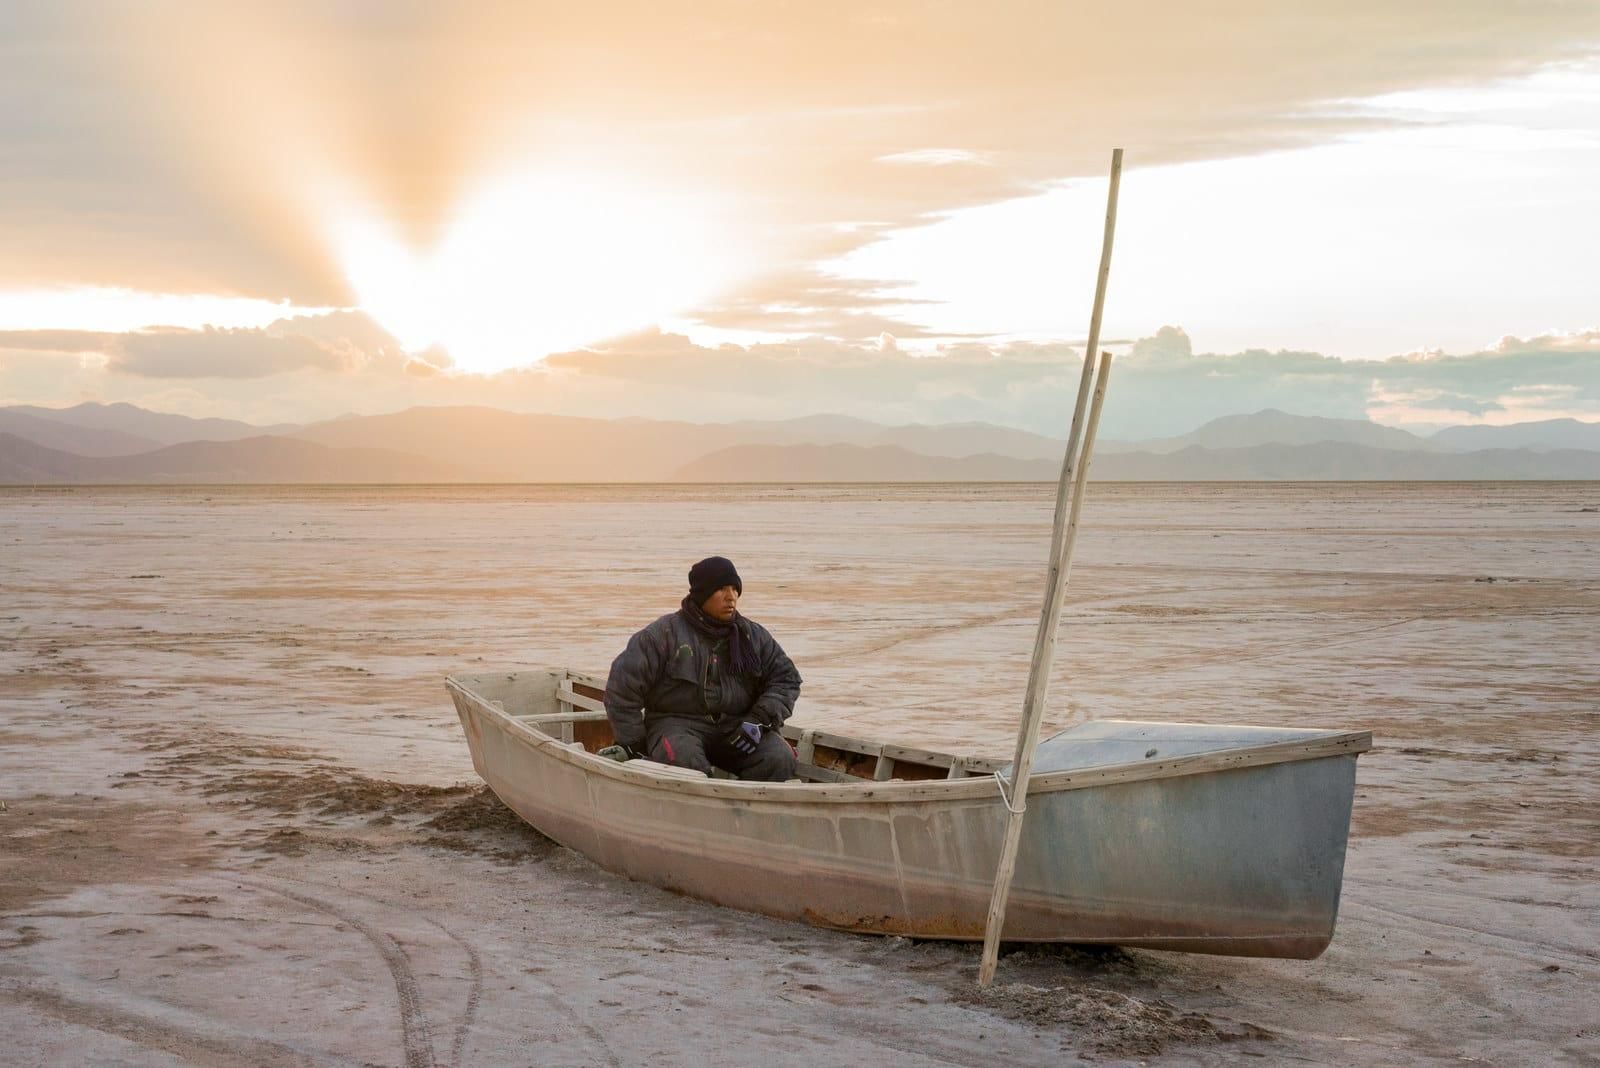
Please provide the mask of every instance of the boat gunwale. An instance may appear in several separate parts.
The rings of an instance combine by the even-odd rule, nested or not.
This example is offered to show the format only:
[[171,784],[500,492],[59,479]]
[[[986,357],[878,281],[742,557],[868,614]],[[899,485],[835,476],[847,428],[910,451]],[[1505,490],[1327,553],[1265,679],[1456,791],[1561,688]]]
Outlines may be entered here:
[[[480,696],[452,674],[445,679],[447,691],[460,694],[503,730],[530,743],[544,754],[575,766],[581,771],[640,786],[699,796],[732,800],[831,803],[1002,800],[993,775],[902,782],[866,780],[856,783],[777,783],[714,779],[688,779],[662,775],[577,749]],[[1358,754],[1372,749],[1371,731],[1331,731],[1317,738],[1242,746],[1167,758],[1038,773],[1030,779],[1029,796],[1057,792]]]

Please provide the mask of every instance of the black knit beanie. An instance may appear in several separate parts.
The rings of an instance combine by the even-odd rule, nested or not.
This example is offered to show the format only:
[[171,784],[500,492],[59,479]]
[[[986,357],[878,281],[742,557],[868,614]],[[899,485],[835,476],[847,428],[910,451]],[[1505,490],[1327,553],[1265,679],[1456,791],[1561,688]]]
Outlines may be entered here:
[[713,556],[702,560],[691,567],[688,576],[691,597],[696,605],[701,604],[716,591],[731,584],[742,596],[742,582],[733,563],[725,557]]

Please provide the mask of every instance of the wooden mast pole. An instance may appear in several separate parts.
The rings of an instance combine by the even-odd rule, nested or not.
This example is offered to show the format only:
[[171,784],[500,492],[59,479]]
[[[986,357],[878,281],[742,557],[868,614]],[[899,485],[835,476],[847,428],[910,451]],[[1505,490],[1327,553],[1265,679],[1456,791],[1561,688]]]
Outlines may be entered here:
[[[1120,147],[1113,152],[1103,244],[1084,365],[1058,487],[1046,588],[1012,768],[1009,800],[1005,799],[1009,814],[988,911],[979,985],[986,987],[993,981],[1009,891],[1014,874],[1026,803],[1026,794],[1045,705],[1056,640],[1090,460],[1110,368],[1109,354],[1096,359],[1114,235],[1122,156]],[[1095,384],[1087,428],[1083,431],[1083,418],[1092,380]],[[1007,784],[996,774],[1002,789]]]

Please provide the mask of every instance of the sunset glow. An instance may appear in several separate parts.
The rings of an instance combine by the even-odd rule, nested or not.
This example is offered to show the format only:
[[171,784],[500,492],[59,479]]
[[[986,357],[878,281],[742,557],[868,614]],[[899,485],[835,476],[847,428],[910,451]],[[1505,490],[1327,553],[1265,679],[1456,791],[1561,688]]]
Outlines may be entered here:
[[443,346],[459,370],[484,374],[533,363],[546,356],[641,329],[682,313],[715,295],[737,277],[737,252],[726,224],[716,218],[705,203],[687,196],[603,178],[530,174],[488,183],[469,199],[434,250],[409,249],[381,219],[353,212],[331,224],[339,259],[361,306],[411,351]]
[[141,330],[152,326],[242,328],[260,328],[287,316],[324,314],[331,309],[297,307],[287,303],[252,298],[202,294],[147,293],[125,288],[66,286],[0,292],[0,330],[66,329],[114,332]]
[[1103,336],[1151,370],[1145,396],[1107,411],[1108,434],[1181,434],[1216,416],[1266,408],[1411,426],[1600,418],[1600,337],[1590,263],[1600,228],[1600,7],[1550,0],[1445,11],[1435,6],[1314,2],[1222,12],[1169,0],[1151,10],[1057,3],[994,11],[980,5],[580,5],[559,14],[527,4],[120,4],[0,4],[6,68],[0,80],[0,407],[117,400],[285,422],[413,406],[489,403],[526,411],[675,417],[708,401],[731,418],[842,414],[895,423],[978,420],[1053,432],[1090,317],[1111,148],[1127,152]]

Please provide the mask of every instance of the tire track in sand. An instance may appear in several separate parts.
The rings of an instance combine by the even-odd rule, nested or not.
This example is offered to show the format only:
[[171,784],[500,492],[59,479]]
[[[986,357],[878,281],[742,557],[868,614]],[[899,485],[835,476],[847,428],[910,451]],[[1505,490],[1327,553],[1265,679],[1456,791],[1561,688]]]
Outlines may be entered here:
[[483,985],[483,969],[481,957],[474,946],[441,922],[425,917],[431,925],[443,932],[463,950],[467,957],[470,977],[469,993],[451,1045],[451,1068],[460,1068],[464,1057],[467,1038],[474,1023],[481,1000]]
[[[457,1025],[451,1048],[451,1063],[458,1068],[464,1060],[467,1037],[475,1021],[481,999],[484,973],[481,956],[472,944],[444,923],[430,917],[419,917],[442,932],[461,947],[467,958],[471,982],[466,1005]],[[584,1034],[601,1055],[594,1063],[603,1063],[613,1068],[621,1068],[622,1062],[608,1044],[598,1029],[588,1022],[582,1014],[563,999],[557,986],[534,973],[524,973],[523,978],[537,983],[547,991],[548,1001],[571,1021],[575,1028]],[[395,909],[401,906],[375,894],[347,887],[339,887],[337,891],[347,896],[362,898],[385,909]],[[274,876],[303,885],[328,889],[321,884],[289,876]]]
[[376,948],[391,973],[398,996],[406,1068],[437,1068],[432,1039],[422,1003],[421,993],[407,955],[393,936],[372,926],[348,911],[316,898],[250,879],[246,884],[333,916],[357,930]]

